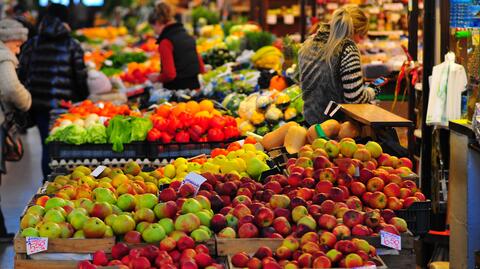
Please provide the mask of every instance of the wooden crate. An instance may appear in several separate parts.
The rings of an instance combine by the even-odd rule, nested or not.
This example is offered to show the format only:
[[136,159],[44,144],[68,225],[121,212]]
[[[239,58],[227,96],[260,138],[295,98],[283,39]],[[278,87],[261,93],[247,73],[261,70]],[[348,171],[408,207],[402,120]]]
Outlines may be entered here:
[[[44,253],[68,253],[87,254],[91,254],[98,250],[102,250],[109,254],[115,243],[115,237],[110,238],[90,239],[48,239],[48,249]],[[68,261],[58,260],[36,260],[30,259],[26,252],[26,239],[17,233],[14,239],[14,244],[15,256],[14,263],[16,269],[76,269],[78,261],[66,260]],[[115,268],[114,266],[109,268]]]
[[224,256],[233,255],[239,252],[255,253],[260,246],[265,246],[269,247],[273,250],[277,249],[282,243],[283,239],[258,238],[246,238],[234,239],[220,238],[216,237],[216,241],[217,243],[216,248],[218,256]]
[[[376,269],[387,269],[391,267],[387,267],[387,266],[381,258],[377,256],[378,257],[375,257],[376,260],[381,263],[381,265],[377,265]],[[234,255],[228,255],[227,258],[227,264],[229,269],[237,269],[237,267],[234,267],[231,261],[231,257]],[[345,269],[343,268],[331,268],[334,269]],[[414,268],[416,267],[411,267]]]

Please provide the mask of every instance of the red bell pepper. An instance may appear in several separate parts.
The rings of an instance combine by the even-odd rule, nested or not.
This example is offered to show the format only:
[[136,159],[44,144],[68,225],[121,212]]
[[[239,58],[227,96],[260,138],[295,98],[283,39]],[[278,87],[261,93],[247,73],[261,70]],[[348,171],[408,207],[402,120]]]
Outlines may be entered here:
[[167,144],[171,143],[172,137],[170,134],[166,132],[162,132],[161,135],[161,139],[162,143]]
[[240,134],[240,133],[237,127],[230,126],[223,128],[224,138],[226,140],[228,140],[232,138],[238,137]]
[[203,128],[199,125],[195,124],[196,125],[191,126],[188,131],[190,135],[190,137],[193,141],[198,142],[199,140],[205,132],[205,129]]
[[226,122],[226,121],[223,116],[215,116],[210,119],[210,125],[209,123],[210,128],[216,128],[221,129],[225,126]]
[[234,117],[230,116],[224,116],[225,121],[225,125],[226,127],[231,126],[237,127],[237,123]]
[[161,134],[160,131],[155,128],[153,128],[148,132],[147,137],[147,141],[154,142],[160,139]]
[[190,136],[188,132],[184,131],[179,131],[175,136],[175,141],[179,143],[186,143],[190,142]]
[[208,141],[213,142],[219,142],[224,141],[225,137],[224,134],[221,129],[217,128],[213,128],[208,131]]

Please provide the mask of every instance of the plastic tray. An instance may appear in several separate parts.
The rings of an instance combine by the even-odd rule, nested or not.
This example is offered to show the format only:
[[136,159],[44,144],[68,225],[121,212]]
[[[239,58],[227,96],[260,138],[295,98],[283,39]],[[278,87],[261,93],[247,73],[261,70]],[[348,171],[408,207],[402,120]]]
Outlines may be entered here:
[[430,229],[430,221],[431,201],[426,201],[422,202],[416,202],[412,204],[409,208],[396,211],[395,212],[397,216],[404,219],[407,223],[409,230],[415,235],[421,236],[427,234]]
[[171,143],[167,144],[157,143],[148,143],[147,156],[150,159],[172,159],[180,157],[189,158],[204,154],[209,155],[213,149],[218,148],[226,148],[230,143],[238,141],[243,138],[237,138],[232,140],[220,142],[191,143]]
[[124,144],[124,152],[116,152],[112,150],[112,144],[92,144],[74,145],[58,142],[53,142],[48,144],[50,158],[57,160],[64,159],[68,160],[73,159],[96,159],[121,158],[142,159],[147,157],[146,150],[146,142],[135,142],[127,144]]

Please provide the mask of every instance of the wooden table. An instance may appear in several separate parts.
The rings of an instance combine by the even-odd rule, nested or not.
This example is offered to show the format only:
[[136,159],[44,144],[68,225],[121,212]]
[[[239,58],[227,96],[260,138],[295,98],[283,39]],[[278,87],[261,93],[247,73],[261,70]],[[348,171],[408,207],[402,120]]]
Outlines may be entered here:
[[369,126],[374,129],[376,128],[391,127],[404,127],[408,128],[408,145],[409,157],[412,159],[414,155],[414,123],[411,121],[397,115],[378,106],[371,104],[342,104],[342,110],[345,115],[349,118],[359,123],[364,125]]

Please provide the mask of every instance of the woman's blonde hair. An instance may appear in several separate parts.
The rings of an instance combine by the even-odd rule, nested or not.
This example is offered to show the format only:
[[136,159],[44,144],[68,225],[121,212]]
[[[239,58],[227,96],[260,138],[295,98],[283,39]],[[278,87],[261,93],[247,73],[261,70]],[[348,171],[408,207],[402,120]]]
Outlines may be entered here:
[[149,23],[153,25],[157,21],[162,24],[165,24],[173,20],[173,11],[172,7],[168,4],[162,1],[159,1],[155,4],[154,11],[150,14],[149,19]]
[[342,42],[346,38],[350,37],[355,34],[366,35],[368,31],[368,19],[364,12],[356,5],[348,5],[336,10],[333,14],[332,20],[330,26],[330,31],[321,60],[327,61],[331,68],[332,60],[337,50],[337,48]]

